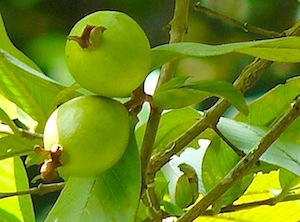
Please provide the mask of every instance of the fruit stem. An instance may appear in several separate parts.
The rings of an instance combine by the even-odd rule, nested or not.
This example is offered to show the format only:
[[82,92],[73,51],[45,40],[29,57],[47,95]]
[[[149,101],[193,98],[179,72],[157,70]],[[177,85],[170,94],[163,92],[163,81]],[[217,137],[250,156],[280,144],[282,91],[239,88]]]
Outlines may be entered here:
[[105,27],[101,26],[86,25],[81,35],[81,36],[70,35],[66,37],[68,38],[66,39],[77,42],[80,46],[82,48],[89,48],[95,46],[98,40],[102,38],[103,33],[106,29]]

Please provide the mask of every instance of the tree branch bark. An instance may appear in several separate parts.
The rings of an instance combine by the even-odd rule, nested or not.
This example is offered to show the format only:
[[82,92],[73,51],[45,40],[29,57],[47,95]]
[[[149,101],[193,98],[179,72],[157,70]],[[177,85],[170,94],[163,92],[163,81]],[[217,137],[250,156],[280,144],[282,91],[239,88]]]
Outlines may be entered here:
[[61,183],[43,184],[41,184],[37,187],[31,188],[28,190],[13,192],[0,192],[0,199],[14,196],[27,195],[32,195],[34,194],[43,195],[48,193],[57,191],[62,190],[65,184],[64,182],[59,182]]
[[[155,214],[159,214],[158,217],[162,216],[160,209],[160,207],[157,203],[155,195],[149,195],[154,194],[153,187],[149,187],[148,189],[147,185],[153,182],[152,178],[149,179],[147,174],[149,161],[152,153],[159,124],[161,116],[161,110],[155,107],[151,107],[150,115],[148,120],[142,145],[141,150],[142,177],[142,194],[145,204],[149,206],[150,203],[152,208],[154,208],[153,211]],[[170,23],[170,37],[169,44],[180,42],[184,39],[183,38],[187,31],[187,21],[189,8],[189,4],[190,0],[176,0],[175,3],[174,15]],[[168,63],[163,66],[161,70],[159,79],[156,87],[156,91],[161,85],[173,77],[174,66],[172,63]],[[147,200],[144,199],[147,198]]]
[[300,114],[300,95],[295,100],[290,109],[269,131],[262,139],[257,146],[256,146],[244,157],[240,160],[237,164],[224,178],[219,184],[215,186],[212,190],[197,203],[186,213],[178,219],[178,222],[187,222],[192,221],[196,218],[204,213],[209,206],[213,203],[221,196],[239,179],[250,169],[254,166],[259,159],[262,154],[270,147],[272,143],[276,141],[284,131]]

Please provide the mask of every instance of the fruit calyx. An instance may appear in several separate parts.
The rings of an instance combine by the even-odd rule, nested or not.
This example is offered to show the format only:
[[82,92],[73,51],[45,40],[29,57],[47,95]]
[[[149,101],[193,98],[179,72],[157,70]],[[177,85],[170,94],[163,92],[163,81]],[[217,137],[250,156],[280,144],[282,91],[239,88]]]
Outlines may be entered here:
[[86,25],[81,35],[82,36],[74,36],[72,35],[67,37],[67,39],[73,41],[77,42],[80,46],[80,47],[84,49],[86,48],[90,48],[95,46],[98,40],[102,37],[103,33],[106,29],[105,27],[101,26]]
[[41,176],[44,181],[51,182],[60,178],[58,172],[57,173],[57,168],[62,165],[60,161],[61,151],[62,153],[62,148],[60,145],[56,145],[50,150],[52,151],[48,151],[50,155],[50,159],[45,160],[41,168],[40,173],[41,171]]
[[125,102],[124,105],[129,112],[136,114],[138,114],[141,110],[144,103],[147,102],[149,103],[152,108],[153,106],[153,100],[152,96],[145,93],[144,90],[144,84],[141,84],[140,86],[131,93],[131,97],[129,101]]

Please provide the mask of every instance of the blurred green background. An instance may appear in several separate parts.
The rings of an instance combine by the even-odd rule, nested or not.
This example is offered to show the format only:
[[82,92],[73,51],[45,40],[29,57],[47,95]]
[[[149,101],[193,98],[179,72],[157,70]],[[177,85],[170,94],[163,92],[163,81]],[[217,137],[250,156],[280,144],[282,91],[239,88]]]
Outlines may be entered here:
[[[147,34],[153,47],[168,42],[168,23],[172,17],[174,5],[174,0],[133,0],[129,1],[115,0],[91,0],[87,1],[81,0],[53,0],[49,1],[43,0],[2,0],[0,4],[0,9],[10,37],[17,47],[34,60],[47,75],[67,85],[71,84],[73,80],[68,73],[64,63],[64,46],[67,35],[72,27],[80,18],[94,11],[106,9],[123,11],[131,16],[140,24]],[[232,0],[202,0],[203,5],[239,20],[256,26],[280,32],[292,26],[295,21],[300,17],[299,4],[298,0],[242,0],[238,1]],[[189,31],[185,40],[210,44],[218,44],[266,38],[266,37],[247,32],[224,23],[224,22],[193,10],[193,5],[198,1],[191,1],[189,21]],[[237,76],[243,66],[250,62],[252,58],[236,54],[206,59],[188,59],[178,62],[177,75],[192,75],[199,79],[216,78],[231,81]],[[250,93],[260,93],[265,91],[289,76],[297,75],[300,66],[285,64],[275,64],[263,79]]]
[[[49,76],[69,86],[73,81],[68,72],[64,62],[64,47],[67,35],[72,27],[80,18],[94,11],[106,9],[123,11],[131,16],[142,26],[149,38],[152,47],[168,42],[168,23],[172,17],[175,0],[133,0],[129,1],[119,0],[1,0],[0,4],[0,10],[9,35],[13,43],[36,63]],[[239,20],[256,26],[280,32],[292,26],[300,16],[300,9],[298,0],[202,0],[203,5]],[[188,29],[188,33],[185,40],[210,44],[218,44],[253,40],[266,38],[263,36],[247,32],[194,10],[193,5],[198,1],[191,1]],[[191,75],[198,79],[221,79],[230,81],[234,80],[246,64],[250,63],[254,58],[237,54],[232,54],[223,56],[203,59],[188,58],[177,62],[176,75]],[[300,68],[299,64],[288,64],[280,63],[273,65],[255,87],[246,94],[250,98],[254,98],[271,88],[278,83],[283,83],[287,78],[298,75]],[[42,221],[57,196],[57,193],[39,197],[35,196],[34,199],[38,220]]]

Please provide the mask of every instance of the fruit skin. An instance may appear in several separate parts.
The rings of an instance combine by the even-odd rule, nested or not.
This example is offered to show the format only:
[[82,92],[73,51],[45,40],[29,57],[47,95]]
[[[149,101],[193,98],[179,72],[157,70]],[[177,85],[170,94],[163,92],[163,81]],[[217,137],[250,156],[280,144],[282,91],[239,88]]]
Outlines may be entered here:
[[61,165],[57,169],[60,175],[64,178],[71,176],[86,177],[91,176],[95,176],[113,166],[121,157],[126,149],[129,137],[129,119],[128,112],[124,106],[117,101],[108,98],[97,96],[81,96],[66,102],[54,111],[49,118],[46,124],[44,132],[44,145],[46,150],[50,150],[54,153],[57,152],[57,148],[61,146],[61,152],[59,159]]
[[[130,17],[124,13],[113,11],[98,11],[83,18],[76,23],[70,32],[68,42],[67,40],[65,51],[66,63],[72,76],[81,86],[99,95],[110,97],[123,97],[130,96],[131,92],[137,88],[142,83],[149,72],[150,66],[150,45],[147,37],[139,25]],[[83,47],[74,38],[90,37],[89,41],[93,43],[89,46]],[[90,29],[94,26],[97,30]]]

